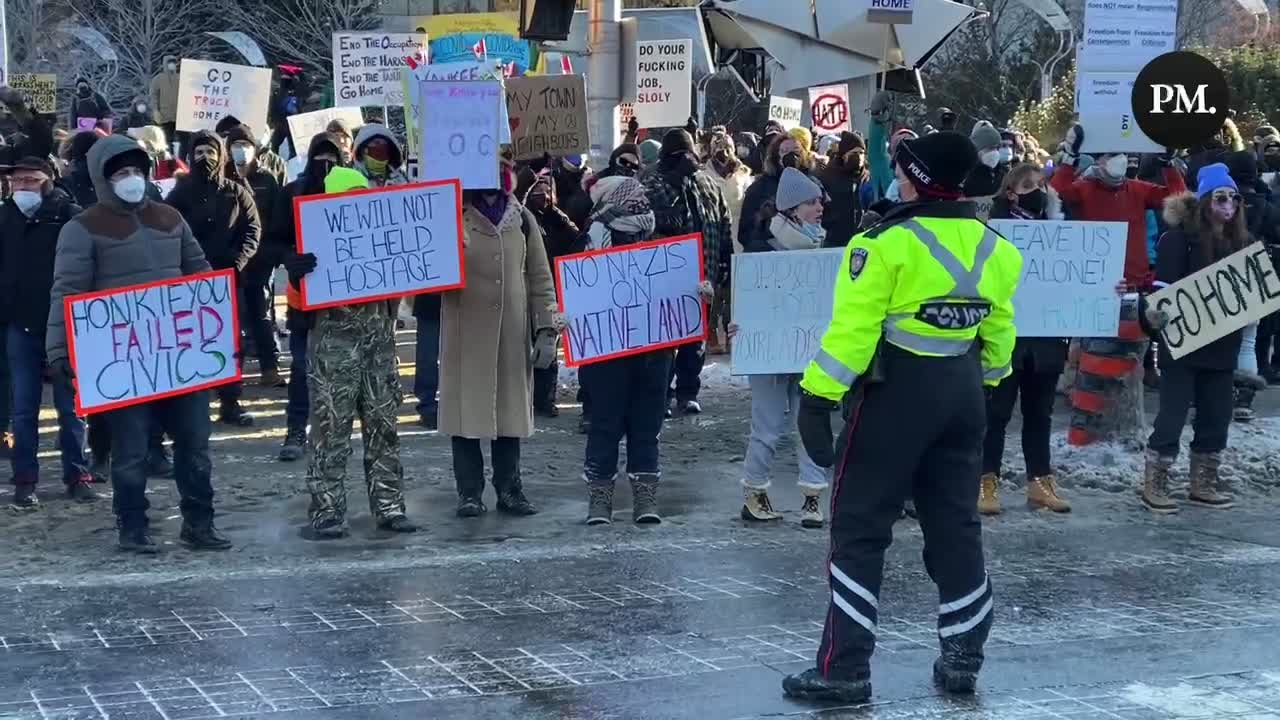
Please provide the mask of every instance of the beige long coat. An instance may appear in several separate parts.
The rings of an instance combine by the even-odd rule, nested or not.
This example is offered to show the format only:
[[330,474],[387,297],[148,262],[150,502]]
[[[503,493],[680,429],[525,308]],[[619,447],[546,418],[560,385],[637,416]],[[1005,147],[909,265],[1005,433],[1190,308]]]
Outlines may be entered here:
[[[463,214],[466,288],[443,294],[441,319],[439,429],[442,434],[470,438],[527,437],[533,434],[531,385],[532,381],[531,348],[534,329],[551,328],[555,299],[554,285],[538,224],[513,198],[497,228],[482,214],[467,204]],[[527,241],[521,225],[529,227]]]

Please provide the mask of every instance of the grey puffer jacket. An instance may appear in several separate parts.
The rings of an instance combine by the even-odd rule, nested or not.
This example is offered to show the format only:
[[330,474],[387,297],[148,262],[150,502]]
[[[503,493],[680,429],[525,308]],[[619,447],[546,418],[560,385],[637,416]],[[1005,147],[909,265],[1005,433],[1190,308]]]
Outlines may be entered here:
[[88,154],[89,171],[97,192],[98,202],[67,222],[59,234],[54,264],[46,347],[50,363],[68,356],[63,310],[63,296],[157,281],[208,271],[211,267],[190,229],[177,211],[161,202],[146,199],[136,204],[126,203],[117,196],[103,172],[107,162],[119,155],[140,150],[136,141],[118,134],[100,139]]

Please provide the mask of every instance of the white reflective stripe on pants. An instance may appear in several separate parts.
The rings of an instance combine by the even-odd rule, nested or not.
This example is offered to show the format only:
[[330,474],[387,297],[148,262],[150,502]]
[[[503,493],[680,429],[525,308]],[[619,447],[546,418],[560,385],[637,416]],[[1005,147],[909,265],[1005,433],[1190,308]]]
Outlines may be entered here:
[[829,570],[834,579],[838,581],[841,585],[866,602],[874,609],[878,609],[878,600],[871,592],[852,579],[842,571],[833,563],[829,563]]

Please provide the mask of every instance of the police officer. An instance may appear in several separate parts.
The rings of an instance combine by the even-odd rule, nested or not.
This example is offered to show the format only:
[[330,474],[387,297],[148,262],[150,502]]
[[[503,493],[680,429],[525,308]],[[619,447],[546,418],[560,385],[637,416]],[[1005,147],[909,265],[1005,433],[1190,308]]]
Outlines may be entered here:
[[850,241],[836,285],[833,317],[816,356],[803,376],[799,427],[805,449],[817,465],[834,465],[830,414],[843,399],[847,417],[833,489],[829,572],[832,596],[815,668],[783,680],[787,696],[858,703],[871,697],[869,661],[874,648],[884,555],[906,498],[914,498],[925,540],[924,561],[940,595],[938,629],[943,653],[934,666],[934,679],[949,692],[973,692],[992,618],[992,589],[985,571],[977,503],[984,422],[984,385],[993,386],[1009,373],[1015,334],[1012,299],[1022,264],[1019,250],[975,217],[975,203],[960,201],[964,180],[977,161],[976,149],[966,136],[946,131],[898,143],[894,168],[904,203],[887,213],[880,224]]

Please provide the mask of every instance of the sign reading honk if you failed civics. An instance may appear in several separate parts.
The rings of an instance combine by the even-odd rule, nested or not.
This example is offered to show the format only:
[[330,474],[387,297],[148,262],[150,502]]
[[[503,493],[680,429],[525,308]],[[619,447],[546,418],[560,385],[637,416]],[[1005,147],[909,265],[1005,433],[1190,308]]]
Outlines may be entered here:
[[456,179],[350,192],[342,194],[294,198],[298,253],[314,253],[318,266],[303,281],[300,295],[305,309],[310,310],[455,289],[465,286],[461,221],[461,187]]

